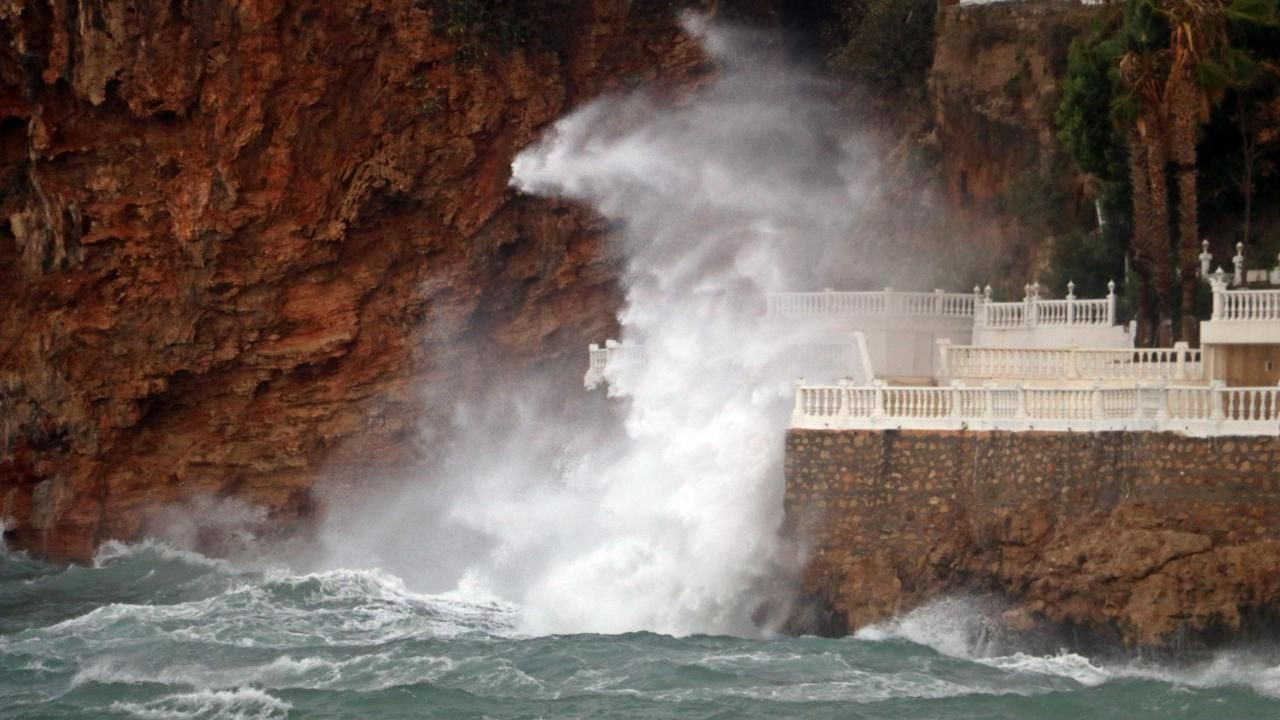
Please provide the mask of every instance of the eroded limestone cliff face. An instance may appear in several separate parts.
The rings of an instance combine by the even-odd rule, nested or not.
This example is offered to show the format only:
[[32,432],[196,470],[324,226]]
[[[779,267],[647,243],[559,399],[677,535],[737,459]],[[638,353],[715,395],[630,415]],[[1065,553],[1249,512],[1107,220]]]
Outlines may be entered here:
[[810,548],[802,586],[818,612],[802,617],[801,629],[841,634],[941,598],[957,595],[993,596],[1008,604],[1000,625],[1014,632],[1053,631],[1050,651],[1073,642],[1094,651],[1117,648],[1194,649],[1274,633],[1280,610],[1280,441],[1275,438],[1194,438],[1152,433],[1037,433],[791,430],[787,443],[787,520],[794,534]]
[[511,369],[572,356],[575,370],[586,341],[608,335],[619,300],[612,281],[618,269],[598,220],[573,207],[518,197],[507,188],[511,159],[548,123],[600,91],[642,83],[687,82],[708,71],[697,48],[674,27],[673,4],[617,1],[469,3],[423,0],[363,0],[359,2],[0,0],[0,513],[8,542],[55,559],[84,559],[103,538],[137,538],[151,509],[196,498],[236,498],[267,511],[266,526],[285,526],[313,510],[311,489],[321,473],[363,481],[406,459],[421,414],[441,411],[431,394]]
[[953,5],[939,8],[935,54],[928,82],[933,131],[929,140],[938,159],[941,180],[949,205],[970,229],[970,242],[997,249],[1018,288],[1042,270],[1052,238],[1045,237],[1043,227],[1029,227],[1010,198],[1020,193],[1059,196],[1062,205],[1054,212],[1070,227],[1075,221],[1087,228],[1094,222],[1092,202],[1086,190],[1086,179],[1073,171],[1070,161],[1063,158],[1053,118],[1059,104],[1070,42],[1099,20],[1106,7],[1054,0],[1022,0],[978,5]]

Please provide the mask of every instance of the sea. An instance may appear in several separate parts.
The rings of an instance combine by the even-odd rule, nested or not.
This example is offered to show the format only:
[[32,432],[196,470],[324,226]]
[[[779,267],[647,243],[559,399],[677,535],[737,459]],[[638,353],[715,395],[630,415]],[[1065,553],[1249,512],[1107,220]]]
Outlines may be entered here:
[[848,638],[687,636],[675,637],[652,633],[527,635],[520,632],[520,608],[490,598],[413,592],[396,576],[372,569],[297,573],[281,567],[247,568],[151,541],[133,545],[105,544],[92,566],[54,566],[13,551],[0,554],[0,718],[206,719],[345,718],[803,718],[909,719],[1280,718],[1280,664],[1260,653],[1224,653],[1192,663],[1166,665],[1138,660],[1102,661],[1062,652],[1041,656],[975,646],[964,629],[971,606],[946,600]]

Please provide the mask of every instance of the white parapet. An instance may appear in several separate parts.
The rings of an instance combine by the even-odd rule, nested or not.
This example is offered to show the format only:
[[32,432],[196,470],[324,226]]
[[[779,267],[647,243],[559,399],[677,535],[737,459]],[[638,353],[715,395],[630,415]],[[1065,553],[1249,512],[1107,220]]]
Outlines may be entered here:
[[1133,346],[1133,338],[1126,327],[1117,325],[1115,283],[1108,284],[1109,294],[1102,299],[1081,299],[1074,296],[1074,283],[1070,283],[1067,298],[1055,300],[1041,299],[1039,284],[1027,285],[1024,300],[1017,302],[980,302],[976,311],[973,334],[973,345],[1019,348],[1034,347],[1064,347],[1072,345],[1113,348]]
[[[858,383],[869,383],[875,379],[868,350],[867,338],[860,332],[846,333],[848,339],[843,342],[817,343],[788,343],[779,345],[766,373],[785,383],[796,376],[832,380],[844,379]],[[649,361],[644,346],[608,340],[603,347],[596,344],[588,345],[589,363],[583,382],[586,390],[593,390],[603,384],[622,381],[625,375],[639,369]]]
[[1280,344],[1280,289],[1230,289],[1220,268],[1216,277],[1211,282],[1213,293],[1213,306],[1211,319],[1201,325],[1201,342],[1205,345],[1251,344]]
[[618,342],[614,340],[607,340],[603,347],[593,343],[589,347],[589,366],[584,378],[584,387],[588,390],[592,390],[607,381],[607,375],[644,363],[645,353],[643,346]]
[[1206,381],[1202,352],[1182,342],[1173,348],[1022,348],[955,346],[939,340],[936,381],[942,386],[957,381],[982,381],[1014,383],[1026,381],[1047,381],[1063,383],[1098,381],[1162,381],[1184,383],[1200,383]]
[[923,316],[973,318],[977,297],[967,293],[948,293],[938,289],[933,292],[903,292],[892,290],[857,292],[839,292],[829,289],[820,292],[800,293],[772,293],[767,298],[767,313],[769,317],[886,316]]
[[1219,385],[1192,387],[1163,384],[1095,387],[891,387],[879,384],[867,386],[815,386],[798,384],[791,427],[801,429],[872,430],[877,429],[1043,431],[1074,432],[1123,431],[1173,432],[1194,436],[1280,435],[1280,387],[1230,388]]

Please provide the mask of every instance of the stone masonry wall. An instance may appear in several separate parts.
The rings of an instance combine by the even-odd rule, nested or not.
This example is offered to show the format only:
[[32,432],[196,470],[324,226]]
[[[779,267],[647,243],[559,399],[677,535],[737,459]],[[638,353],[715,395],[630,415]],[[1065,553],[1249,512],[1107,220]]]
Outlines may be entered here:
[[1064,625],[1097,640],[1117,640],[1128,646],[1215,645],[1270,625],[1280,604],[1280,438],[1189,438],[1171,434],[1131,433],[1014,433],[791,430],[787,437],[785,505],[788,527],[809,549],[803,593],[827,613],[812,629],[837,634],[878,621],[938,597],[956,593],[994,594],[1012,603],[1004,618],[1019,629]]

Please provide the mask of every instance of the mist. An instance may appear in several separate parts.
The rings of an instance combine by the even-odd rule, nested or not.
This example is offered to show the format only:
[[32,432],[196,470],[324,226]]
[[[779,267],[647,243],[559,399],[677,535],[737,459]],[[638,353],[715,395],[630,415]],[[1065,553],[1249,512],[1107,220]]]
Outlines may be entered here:
[[752,615],[761,603],[760,587],[798,563],[797,549],[778,536],[783,514],[783,450],[793,384],[788,345],[837,342],[843,338],[797,336],[803,330],[769,327],[764,318],[766,293],[837,285],[882,273],[865,232],[878,177],[877,148],[868,136],[846,127],[826,82],[782,65],[750,31],[715,26],[690,15],[684,23],[719,66],[717,78],[685,97],[673,98],[642,92],[599,99],[566,117],[514,160],[512,186],[523,193],[581,201],[614,223],[624,256],[622,340],[646,346],[648,361],[610,379],[608,390],[615,412],[584,412],[564,394],[582,392],[580,385],[514,377],[495,393],[458,402],[445,461],[419,471],[403,489],[330,521],[324,533],[331,565],[378,565],[426,592],[450,591],[513,603],[528,633],[653,631],[678,635],[697,633],[758,634]]

